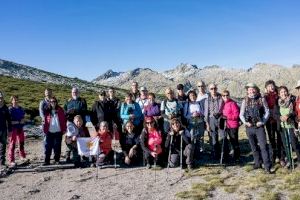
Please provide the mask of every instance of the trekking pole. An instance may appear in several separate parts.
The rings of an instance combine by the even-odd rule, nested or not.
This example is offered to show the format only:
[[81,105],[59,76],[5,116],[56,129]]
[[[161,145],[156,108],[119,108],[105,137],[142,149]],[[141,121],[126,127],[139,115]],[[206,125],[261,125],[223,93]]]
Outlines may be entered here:
[[171,154],[171,147],[173,140],[173,135],[171,135],[170,143],[169,146],[170,144],[169,149],[168,157],[167,170],[167,177],[166,181],[168,181],[169,171],[170,166]]
[[[154,165],[155,179],[155,184],[156,182],[156,166],[157,158],[157,154],[154,158]],[[157,151],[157,143],[155,146],[155,151]]]
[[289,136],[289,132],[287,128],[286,127],[286,122],[283,122],[284,130],[285,140],[285,144],[287,156],[288,160],[291,166],[292,162],[292,157],[290,145]]
[[224,133],[223,137],[222,146],[221,156],[220,161],[220,165],[224,164],[223,163],[224,152],[225,140],[227,136],[226,131],[226,120],[224,120],[224,128],[223,132],[224,130],[223,134]]
[[183,150],[182,152],[183,144],[183,138],[182,134],[184,134],[184,132],[183,130],[181,134],[180,149],[180,167],[181,171],[183,168],[182,164],[183,158]]
[[291,135],[290,130],[288,127],[287,131],[289,143],[289,149],[291,162],[292,168],[293,171],[295,167],[294,165],[293,152],[291,142]]

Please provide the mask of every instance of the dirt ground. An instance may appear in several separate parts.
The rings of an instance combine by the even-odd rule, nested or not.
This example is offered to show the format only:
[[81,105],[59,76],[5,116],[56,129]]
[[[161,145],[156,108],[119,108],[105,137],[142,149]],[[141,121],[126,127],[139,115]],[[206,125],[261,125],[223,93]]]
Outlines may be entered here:
[[[146,169],[145,167],[127,168],[113,168],[99,169],[97,179],[97,168],[69,169],[59,169],[54,171],[38,172],[32,168],[41,164],[43,155],[42,140],[33,138],[27,138],[25,148],[27,152],[27,156],[31,161],[31,165],[14,171],[7,176],[0,178],[0,183],[1,199],[37,199],[41,200],[46,199],[96,199],[115,200],[120,199],[139,200],[144,199],[155,200],[159,199],[163,200],[184,198],[191,199],[238,199],[263,199],[261,195],[275,195],[275,198],[266,198],[269,199],[290,199],[286,188],[277,188],[271,184],[281,183],[281,178],[288,183],[295,181],[296,198],[298,186],[300,180],[294,178],[296,175],[300,177],[300,173],[285,179],[281,176],[269,175],[265,175],[263,170],[253,170],[250,164],[252,157],[243,157],[245,164],[238,166],[233,166],[221,167],[217,164],[208,166],[203,165],[189,173],[184,172],[178,168],[170,169],[168,173],[166,168],[159,170]],[[265,192],[277,192],[278,189],[283,193],[269,194]],[[285,176],[289,176],[289,172],[282,172]],[[63,155],[65,146],[66,145],[62,144],[63,148]],[[196,197],[190,194],[197,193]],[[180,193],[184,195],[177,195]]]

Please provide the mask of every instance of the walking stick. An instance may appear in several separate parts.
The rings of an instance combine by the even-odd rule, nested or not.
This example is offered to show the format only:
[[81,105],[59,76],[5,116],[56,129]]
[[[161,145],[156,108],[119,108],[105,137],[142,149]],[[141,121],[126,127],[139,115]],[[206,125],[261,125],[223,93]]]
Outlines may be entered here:
[[289,149],[291,162],[292,168],[293,171],[295,167],[294,164],[293,154],[291,142],[291,135],[290,130],[288,127],[287,131],[289,143]]
[[[156,182],[156,166],[157,158],[157,154],[154,158],[154,165],[155,179],[155,184]],[[157,143],[155,146],[155,151],[157,151]]]
[[181,134],[180,149],[180,169],[182,170],[183,169],[182,165],[183,155],[183,149],[182,151],[183,143],[183,138],[182,134],[184,134],[184,130]]
[[224,164],[223,163],[224,152],[225,140],[227,136],[226,131],[226,120],[224,120],[224,125],[223,130],[224,134],[222,144],[222,148],[220,161],[220,165]]
[[171,146],[173,142],[173,135],[171,135],[170,143],[169,146],[170,144],[169,149],[168,157],[167,172],[167,176],[166,181],[168,181],[169,171],[170,166],[171,154]]
[[[292,165],[293,165],[292,151],[290,141],[290,133],[288,128],[286,128],[286,122],[283,122],[284,127],[285,143],[286,150],[289,163]],[[291,170],[293,170],[294,167],[292,166]]]

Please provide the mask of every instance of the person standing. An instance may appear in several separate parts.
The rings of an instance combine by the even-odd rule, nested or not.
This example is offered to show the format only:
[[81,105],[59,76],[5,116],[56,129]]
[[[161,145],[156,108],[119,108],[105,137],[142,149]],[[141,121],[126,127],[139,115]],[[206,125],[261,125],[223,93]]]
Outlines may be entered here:
[[149,105],[148,92],[148,91],[146,87],[141,87],[140,90],[140,96],[138,98],[137,97],[135,101],[139,104],[143,114],[144,114],[144,108],[147,107],[148,103]]
[[[289,155],[287,152],[291,151],[289,150],[291,149],[287,148],[291,143],[292,149],[292,150],[296,152],[298,164],[298,168],[300,165],[300,145],[297,137],[295,133],[295,120],[296,114],[295,116],[294,108],[295,104],[293,96],[290,94],[286,86],[280,86],[278,90],[279,91],[279,95],[280,97],[278,101],[280,116],[281,125],[282,131],[281,135],[282,141],[284,141],[286,149],[285,148],[286,154]],[[287,168],[291,166],[291,160],[288,160]],[[291,156],[293,160],[293,156],[291,155]]]
[[135,81],[133,81],[131,85],[131,91],[129,92],[131,92],[133,96],[132,97],[133,101],[135,101],[140,95],[140,91],[138,89],[138,83]]
[[97,131],[99,130],[100,124],[103,121],[105,121],[109,124],[109,128],[112,132],[113,126],[112,117],[111,117],[113,114],[110,109],[110,106],[107,100],[105,91],[101,91],[99,94],[99,100],[94,103],[92,107],[91,116],[91,120]]
[[201,102],[203,100],[207,98],[208,98],[208,93],[206,91],[206,87],[205,82],[201,80],[201,82],[200,80],[197,84],[198,90],[197,101]]
[[[222,112],[222,116],[226,121],[226,125],[225,129],[226,133],[228,133],[230,140],[231,145],[234,151],[233,157],[236,162],[240,159],[240,152],[238,135],[239,127],[239,108],[236,102],[230,98],[230,93],[227,89],[222,92],[222,98],[224,102],[224,105],[221,112]],[[225,141],[227,142],[227,137]]]
[[11,135],[12,133],[12,129],[11,118],[8,107],[6,105],[4,100],[4,96],[2,92],[0,90],[0,171],[1,171],[6,167],[5,163],[6,159],[5,154],[6,156],[6,149],[7,139],[7,135]]
[[16,144],[18,141],[19,151],[20,157],[22,162],[26,162],[26,154],[24,148],[25,137],[23,129],[25,113],[23,109],[18,103],[19,98],[15,95],[14,95],[10,97],[11,102],[11,106],[9,108],[10,115],[11,117],[12,129],[12,133],[9,137],[9,150],[8,154],[10,165],[10,167],[14,167],[16,166],[15,159],[15,150]]
[[266,173],[271,173],[271,164],[267,145],[265,129],[264,128],[269,116],[269,109],[265,98],[260,95],[259,88],[253,83],[248,83],[245,87],[247,91],[247,95],[242,102],[240,113],[240,118],[243,123],[246,127],[246,131],[253,155],[254,159],[254,163],[255,163],[253,168],[256,169],[261,168],[260,157],[263,161],[264,167]]
[[81,97],[80,96],[79,88],[73,87],[71,93],[71,98],[66,102],[64,106],[64,110],[66,114],[67,118],[67,120],[72,122],[74,118],[74,116],[79,115],[80,115],[83,120],[83,124],[85,124],[85,117],[87,113],[87,104],[85,99]]
[[119,134],[120,133],[122,132],[122,128],[120,114],[121,103],[120,99],[116,97],[115,89],[113,88],[109,88],[108,91],[108,102],[110,109],[112,120],[117,126]]
[[[220,123],[221,111],[224,103],[221,96],[217,91],[217,85],[213,83],[209,85],[209,89],[210,93],[209,92],[208,98],[204,99],[204,117],[205,119],[207,132],[209,133],[210,138],[210,142],[212,146],[212,155],[215,160],[219,159],[220,153],[219,138],[220,126],[219,121]],[[222,134],[221,139],[223,139],[224,135],[223,136]]]
[[46,133],[45,148],[45,156],[44,165],[49,165],[50,163],[50,159],[52,152],[53,149],[54,153],[54,164],[59,164],[60,162],[61,150],[62,136],[66,131],[66,122],[67,122],[64,111],[58,104],[58,102],[56,98],[51,96],[50,101],[50,106],[48,110],[46,110],[45,115],[45,119],[44,132]]

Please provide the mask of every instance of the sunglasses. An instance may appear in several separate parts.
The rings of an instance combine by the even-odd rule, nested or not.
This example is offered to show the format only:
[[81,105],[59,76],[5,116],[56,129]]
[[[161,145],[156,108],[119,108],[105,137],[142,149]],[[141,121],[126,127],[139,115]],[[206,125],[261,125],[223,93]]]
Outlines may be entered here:
[[215,86],[214,88],[210,88],[210,90],[217,90],[217,88]]
[[229,95],[221,95],[224,97],[229,97]]
[[199,85],[196,87],[206,87],[203,85]]

